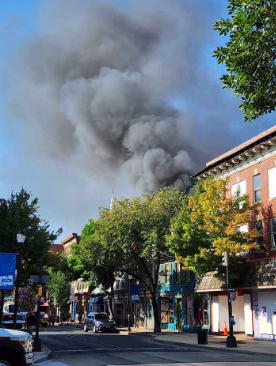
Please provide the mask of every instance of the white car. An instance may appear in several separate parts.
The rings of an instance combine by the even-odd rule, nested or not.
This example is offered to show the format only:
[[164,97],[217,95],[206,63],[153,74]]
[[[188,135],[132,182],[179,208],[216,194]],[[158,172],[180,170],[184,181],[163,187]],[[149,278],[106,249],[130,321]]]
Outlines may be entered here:
[[23,366],[32,365],[34,360],[32,351],[33,343],[32,336],[29,334],[23,331],[0,328],[0,366]]

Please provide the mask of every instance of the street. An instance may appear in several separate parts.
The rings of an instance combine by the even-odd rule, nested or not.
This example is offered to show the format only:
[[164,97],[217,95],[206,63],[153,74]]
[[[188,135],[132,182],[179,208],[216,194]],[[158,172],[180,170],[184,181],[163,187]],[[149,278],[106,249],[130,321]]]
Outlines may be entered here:
[[64,326],[62,327],[48,328],[42,331],[41,336],[42,344],[52,350],[52,360],[40,363],[40,366],[62,366],[66,365],[73,366],[129,365],[143,364],[144,365],[175,365],[173,364],[197,365],[214,364],[218,366],[223,365],[241,365],[246,366],[253,365],[257,366],[268,365],[276,365],[275,357],[271,356],[238,354],[234,354],[226,351],[222,352],[221,351],[201,349],[198,347],[182,346],[169,342],[154,341],[148,335],[130,335],[91,333],[92,332],[84,333],[80,328],[72,326]]

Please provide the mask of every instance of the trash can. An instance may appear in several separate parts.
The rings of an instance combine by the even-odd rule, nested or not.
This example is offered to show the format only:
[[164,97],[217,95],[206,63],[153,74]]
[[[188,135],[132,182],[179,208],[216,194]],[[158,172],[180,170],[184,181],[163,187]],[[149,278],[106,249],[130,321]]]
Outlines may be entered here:
[[198,344],[205,344],[209,343],[207,341],[207,330],[199,329],[197,333],[198,337]]

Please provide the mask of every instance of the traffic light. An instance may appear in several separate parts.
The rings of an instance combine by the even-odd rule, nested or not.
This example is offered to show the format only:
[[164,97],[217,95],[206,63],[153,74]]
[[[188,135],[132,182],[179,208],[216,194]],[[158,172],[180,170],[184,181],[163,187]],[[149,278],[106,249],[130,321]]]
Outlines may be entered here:
[[230,266],[229,265],[229,255],[227,251],[226,250],[223,254],[223,261],[222,265],[226,267]]
[[42,292],[43,288],[41,287],[39,287],[38,290],[38,296],[41,297],[42,297]]

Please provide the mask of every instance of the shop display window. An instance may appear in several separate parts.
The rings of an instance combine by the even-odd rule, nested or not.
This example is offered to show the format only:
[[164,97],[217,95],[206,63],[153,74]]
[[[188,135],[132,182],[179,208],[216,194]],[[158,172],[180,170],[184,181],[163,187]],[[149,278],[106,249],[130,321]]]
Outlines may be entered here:
[[173,323],[174,321],[174,313],[173,302],[173,298],[162,298],[161,301],[161,323]]

